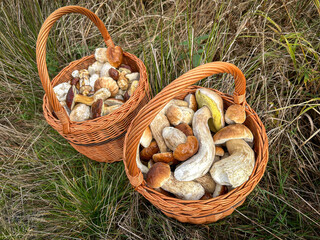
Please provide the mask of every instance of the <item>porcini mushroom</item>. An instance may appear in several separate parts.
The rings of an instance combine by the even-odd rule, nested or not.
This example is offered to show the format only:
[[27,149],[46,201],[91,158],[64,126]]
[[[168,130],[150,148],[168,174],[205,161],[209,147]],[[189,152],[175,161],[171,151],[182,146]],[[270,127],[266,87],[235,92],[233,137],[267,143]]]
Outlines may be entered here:
[[198,152],[199,146],[197,138],[194,136],[188,136],[186,142],[184,143],[179,144],[175,149],[173,153],[174,158],[180,161],[184,161],[190,158],[195,154]]
[[159,148],[156,142],[157,141],[152,141],[149,146],[144,148],[144,149],[141,150],[140,154],[140,158],[145,161],[148,161],[153,158],[152,157],[153,155],[159,152]]
[[127,92],[129,93],[127,94],[131,97],[133,95],[139,84],[139,81],[135,81],[137,80],[133,81],[132,81],[130,86]]
[[212,115],[212,119],[209,120],[209,126],[211,131],[216,132],[218,131],[225,126],[224,116],[223,107],[223,101],[221,97],[218,94],[211,90],[202,88],[196,91],[196,100],[199,108],[206,106],[210,109]]
[[102,88],[104,88],[108,89],[111,93],[111,97],[115,97],[117,94],[119,90],[119,88],[116,81],[109,77],[100,77],[95,83],[94,87],[95,91],[97,91]]
[[167,110],[166,115],[170,123],[175,126],[181,123],[191,124],[194,113],[195,112],[191,109],[187,107],[180,107],[176,105],[171,105]]
[[226,111],[225,116],[225,120],[227,124],[233,124],[237,123],[241,124],[246,120],[246,116],[245,107],[241,105],[236,104],[232,104],[234,105],[229,106]]
[[180,181],[191,181],[204,175],[208,172],[210,167],[214,161],[215,151],[214,143],[208,125],[208,121],[212,116],[210,111],[208,107],[205,106],[196,111],[192,123],[194,135],[197,139],[199,143],[199,148],[198,153],[194,155],[189,159],[184,162],[175,169],[174,174],[175,178]]
[[188,103],[185,101],[177,99],[172,99],[172,100],[168,102],[165,106],[160,112],[166,115],[167,110],[170,106],[175,105],[182,107],[188,107]]
[[139,72],[136,72],[128,74],[125,75],[126,77],[129,81],[130,82],[137,81],[135,80],[139,81],[140,77],[140,73]]
[[184,99],[184,101],[188,102],[188,107],[192,109],[195,113],[197,111],[198,107],[195,96],[194,94],[188,94]]
[[95,83],[99,78],[99,74],[95,74],[91,75],[91,77],[89,79],[90,85],[92,88],[93,90],[94,88]]
[[71,121],[84,121],[88,119],[89,119],[90,115],[90,107],[85,104],[80,104],[82,103],[78,104],[74,107],[69,116]]
[[109,63],[108,62],[104,63],[101,69],[100,73],[100,77],[109,77],[109,71],[111,68],[115,68]]
[[234,139],[242,139],[248,142],[253,142],[253,135],[249,128],[242,124],[233,124],[225,127],[218,131],[213,137],[215,144],[223,144],[227,141]]
[[193,136],[193,131],[191,127],[187,124],[186,123],[182,123],[180,124],[175,126],[175,128],[179,129],[181,131],[187,136]]
[[210,169],[210,173],[215,182],[221,185],[231,186],[234,188],[239,186],[247,181],[253,170],[255,163],[255,159],[253,150],[250,147],[244,140],[238,139],[234,139],[236,140],[231,140],[226,143],[227,148],[230,156],[214,163]]
[[159,112],[153,120],[150,125],[150,128],[153,136],[156,141],[158,146],[160,150],[160,152],[168,152],[168,149],[166,145],[162,136],[162,131],[165,127],[169,127],[170,125],[170,124],[166,116],[160,112]]
[[107,48],[97,48],[95,51],[95,59],[100,62],[103,63],[107,62],[108,58],[107,60]]
[[61,83],[55,86],[53,89],[57,97],[60,102],[65,101],[66,99],[67,94],[71,86],[70,83],[66,82],[62,82],[64,83]]
[[162,153],[157,153],[152,156],[153,161],[156,162],[161,162],[166,163],[170,165],[173,163],[177,162],[174,158],[172,152],[166,152]]
[[142,136],[140,140],[140,144],[145,148],[149,147],[149,145],[150,145],[153,138],[151,131],[149,127],[149,125],[144,131]]
[[204,188],[206,192],[213,193],[215,191],[216,185],[216,184],[209,173],[208,173],[203,176],[194,180],[196,182],[200,183]]
[[88,94],[92,89],[93,88],[89,85],[83,85],[85,86],[81,86],[80,89],[80,94],[84,95],[85,96],[89,95]]
[[220,184],[216,184],[216,185],[215,189],[213,193],[213,197],[215,197],[223,195],[227,193],[228,193],[228,188],[225,186]]
[[121,47],[117,46],[113,47],[111,46],[109,47],[108,47],[106,52],[106,56],[109,62],[113,67],[118,68],[122,62],[123,58],[123,51]]
[[90,75],[91,76],[95,74],[100,74],[100,72],[103,66],[103,63],[102,63],[98,61],[95,62],[91,65],[88,67],[88,71]]
[[160,187],[165,190],[175,195],[179,198],[186,200],[199,200],[205,193],[205,191],[201,184],[192,181],[182,182],[175,179],[172,174],[169,165],[165,163],[159,162],[153,165],[149,170],[147,174],[146,181],[149,187],[156,188]]
[[124,101],[113,98],[109,98],[105,100],[104,103],[109,106],[118,105],[123,105],[124,103]]
[[165,127],[162,131],[162,136],[164,140],[167,147],[173,151],[175,150],[178,145],[186,142],[187,141],[187,137],[186,136],[183,132],[176,128],[172,127]]

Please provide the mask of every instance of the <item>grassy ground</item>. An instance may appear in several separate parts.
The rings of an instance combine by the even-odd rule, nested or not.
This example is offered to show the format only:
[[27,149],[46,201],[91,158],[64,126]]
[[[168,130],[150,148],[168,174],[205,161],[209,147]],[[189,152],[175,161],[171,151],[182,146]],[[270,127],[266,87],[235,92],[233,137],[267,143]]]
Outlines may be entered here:
[[[320,100],[319,96],[320,9],[319,0],[259,0],[235,0],[213,1],[209,0],[181,1],[71,1],[43,1],[35,2],[31,1],[1,1],[0,6],[0,165],[0,239],[227,239],[320,239]],[[256,111],[264,123],[268,133],[270,156],[264,177],[242,206],[230,216],[216,223],[197,226],[178,222],[165,216],[131,188],[126,177],[122,163],[104,164],[94,162],[78,153],[57,133],[45,121],[42,114],[42,97],[44,93],[37,73],[35,57],[35,43],[41,25],[49,14],[59,7],[74,4],[86,7],[97,13],[106,25],[115,43],[141,58],[147,66],[153,94],[158,92],[171,81],[193,67],[207,62],[219,60],[232,62],[244,71],[247,81],[247,101]],[[85,17],[73,15],[65,17],[54,26],[50,34],[47,59],[50,74],[54,76],[71,61],[90,54],[97,47],[104,45],[97,29]],[[226,75],[202,80],[202,85],[232,93],[232,79]]]

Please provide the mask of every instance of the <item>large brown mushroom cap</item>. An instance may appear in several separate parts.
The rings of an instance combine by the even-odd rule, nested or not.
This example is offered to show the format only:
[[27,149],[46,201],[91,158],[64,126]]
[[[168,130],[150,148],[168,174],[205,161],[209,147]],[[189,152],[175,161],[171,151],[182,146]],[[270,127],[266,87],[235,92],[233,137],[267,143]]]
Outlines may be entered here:
[[106,52],[106,56],[109,62],[113,67],[118,68],[122,62],[123,58],[123,51],[121,47],[117,46],[113,47],[108,47]]
[[69,90],[66,97],[66,103],[69,109],[72,110],[74,105],[74,99],[75,95],[77,92],[76,87],[73,85],[72,85]]
[[179,144],[173,153],[173,157],[178,160],[180,161],[184,161],[188,159],[194,155],[195,154],[196,154],[199,148],[199,144],[197,138],[194,136],[188,136],[187,139],[186,143]]
[[170,167],[168,164],[160,162],[156,163],[149,169],[149,170],[147,174],[146,181],[149,187],[154,188],[158,188],[162,186],[170,177],[171,173]]
[[223,128],[216,133],[213,137],[214,143],[217,144],[222,144],[226,142],[227,141],[234,139],[242,139],[248,142],[252,142],[253,140],[253,135],[251,131],[245,125],[241,124],[235,124],[231,125],[227,125],[229,126]]
[[225,115],[225,120],[227,124],[243,123],[246,119],[245,107],[241,105],[235,104],[232,105],[227,108]]

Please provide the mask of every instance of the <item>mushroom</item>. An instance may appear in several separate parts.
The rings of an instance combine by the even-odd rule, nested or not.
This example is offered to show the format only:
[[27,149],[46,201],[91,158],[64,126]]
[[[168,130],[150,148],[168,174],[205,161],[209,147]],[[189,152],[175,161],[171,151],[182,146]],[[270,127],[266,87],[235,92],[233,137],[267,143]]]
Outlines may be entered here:
[[121,47],[117,46],[113,47],[111,46],[107,48],[106,55],[107,59],[109,62],[113,67],[118,68],[122,62],[123,58],[123,51]]
[[108,106],[104,108],[103,116],[104,115],[105,115],[109,114],[113,112],[122,106],[120,105],[111,105],[113,106]]
[[78,90],[80,89],[80,78],[78,77],[76,77],[72,79],[70,83],[72,84],[70,85],[75,85]]
[[83,69],[79,71],[80,85],[80,87],[86,85],[90,85],[90,83],[89,79],[90,75],[87,69]]
[[213,137],[215,144],[223,144],[228,141],[234,139],[242,139],[248,142],[253,142],[253,135],[251,131],[245,125],[241,124],[232,124],[234,125],[229,125],[223,128],[216,133]]
[[190,158],[195,154],[196,154],[199,148],[199,146],[197,138],[194,136],[188,136],[186,142],[186,143],[179,144],[176,148],[173,153],[174,158],[180,161],[184,161]]
[[194,180],[196,182],[200,183],[205,190],[206,192],[213,193],[215,191],[216,185],[216,184],[209,173],[208,173],[203,176]]
[[169,127],[170,125],[170,124],[166,116],[160,112],[159,112],[153,120],[150,125],[150,128],[153,136],[156,141],[158,146],[160,150],[160,152],[168,152],[168,149],[166,145],[162,136],[162,131],[165,127]]
[[131,68],[129,67],[130,68],[126,67],[120,67],[119,69],[120,73],[124,74],[124,76],[128,74],[129,74],[133,73],[131,72]]
[[153,161],[156,162],[161,162],[169,164],[169,165],[177,163],[174,158],[172,152],[166,152],[164,153],[157,153],[152,156]]
[[125,73],[123,73],[121,72],[119,76],[119,78],[117,82],[120,89],[124,91],[126,91],[127,90],[129,86],[129,82],[127,78],[125,77]]
[[119,100],[124,101],[124,97],[122,95],[118,94],[115,96],[115,99]]
[[103,102],[103,99],[97,99],[92,105],[91,111],[93,119],[99,117],[104,116],[111,113],[112,112],[119,108],[122,105],[115,105],[109,106]]
[[103,63],[107,62],[108,61],[107,56],[107,48],[97,48],[95,51],[95,59],[100,62]]
[[129,65],[125,64],[122,63],[119,67],[119,71],[120,69],[124,69],[124,68],[130,71],[127,73],[130,73],[132,72],[132,69]]
[[148,161],[153,158],[152,157],[153,155],[159,152],[159,148],[156,142],[157,141],[152,141],[149,146],[144,148],[144,149],[141,150],[140,155],[141,159],[145,161]]
[[113,68],[110,68],[108,71],[109,76],[113,79],[117,81],[119,78],[119,71]]
[[61,83],[55,86],[53,89],[57,97],[59,102],[65,101],[66,99],[67,94],[71,86],[70,83],[66,82],[62,82],[64,83]]
[[109,98],[105,100],[104,103],[109,106],[118,105],[123,105],[124,103],[124,101],[113,98]]
[[94,62],[91,66],[88,67],[88,71],[90,75],[91,76],[95,74],[100,74],[100,72],[103,66],[103,63],[102,63],[98,61]]
[[232,104],[234,105],[229,106],[226,111],[225,116],[225,120],[227,124],[233,124],[237,123],[241,124],[246,120],[246,116],[245,107],[241,105],[236,104]]
[[125,75],[126,77],[129,81],[130,82],[137,81],[135,80],[139,81],[140,77],[140,73],[139,72],[136,72],[128,74]]
[[160,112],[166,115],[167,110],[170,106],[175,105],[183,107],[188,107],[188,103],[185,101],[176,99],[172,99],[172,100],[168,102],[165,106]]
[[79,70],[74,70],[71,74],[73,78],[79,78]]
[[66,111],[68,115],[69,116],[71,112],[69,108],[67,106],[66,101],[63,101],[59,103],[64,107],[64,108]]
[[215,147],[215,155],[221,157],[224,155],[224,152],[223,148],[216,146]]
[[142,163],[140,159],[139,149],[139,145],[138,145],[136,153],[136,162],[137,166],[143,174],[146,174],[149,170],[149,168],[143,164]]
[[78,104],[74,107],[69,116],[71,121],[84,121],[90,118],[90,107],[85,104],[79,103],[81,104]]
[[223,101],[221,97],[218,94],[211,90],[202,88],[196,91],[196,99],[199,108],[206,106],[210,109],[212,115],[212,119],[209,120],[209,126],[211,131],[216,132],[218,131],[225,126],[224,118],[223,105]]
[[179,129],[181,131],[187,136],[193,136],[193,131],[191,127],[187,124],[186,123],[182,123],[180,124],[175,126],[175,128]]
[[226,145],[230,156],[214,163],[210,169],[210,173],[215,182],[221,185],[231,186],[234,188],[239,186],[247,181],[253,170],[255,163],[255,159],[253,150],[250,147],[244,140],[238,139],[227,141]]
[[188,104],[188,107],[192,109],[195,113],[197,111],[198,107],[195,96],[194,94],[189,94],[184,98],[184,102],[185,100]]
[[139,84],[139,81],[135,81],[137,80],[133,81],[132,81],[130,86],[127,92],[129,93],[127,94],[131,97],[133,95]]
[[217,183],[215,189],[213,193],[213,197],[215,197],[226,194],[227,192],[228,194],[228,188],[226,186],[222,185],[221,185]]
[[95,83],[99,78],[99,74],[95,74],[91,75],[91,77],[89,79],[90,85],[92,88],[93,90],[94,88]]
[[85,95],[83,96],[87,96],[92,89],[93,88],[89,85],[83,85],[85,86],[81,86],[80,89],[80,94]]
[[144,131],[140,140],[140,144],[145,148],[149,147],[149,145],[150,145],[153,138],[151,131],[149,127],[149,125]]
[[167,110],[166,115],[170,123],[175,126],[181,123],[191,124],[193,118],[194,112],[193,110],[187,107],[180,107],[176,105],[171,105]]
[[102,88],[104,88],[108,89],[111,93],[111,97],[115,97],[117,95],[119,88],[116,81],[109,77],[100,77],[95,83],[94,87],[95,91],[97,91]]
[[146,178],[146,182],[149,187],[156,188],[160,187],[165,190],[175,195],[179,198],[186,200],[199,200],[205,193],[204,188],[198,183],[193,181],[181,182],[174,178],[171,172],[170,167],[167,163],[158,162],[153,165],[149,170]]
[[70,110],[72,110],[76,102],[77,103],[78,102],[83,103],[90,106],[98,99],[101,99],[105,100],[106,98],[110,97],[111,94],[109,90],[104,88],[98,91],[91,97],[85,96],[78,94],[75,86],[71,86],[69,90],[67,95],[66,102]]
[[164,140],[167,147],[173,151],[174,151],[179,144],[186,143],[187,139],[186,135],[183,132],[176,128],[172,127],[165,127],[162,131],[162,136]]
[[103,65],[100,72],[100,77],[109,77],[109,71],[111,68],[115,68],[109,63],[107,62],[104,64]]
[[204,175],[208,172],[210,167],[214,161],[215,151],[214,143],[208,125],[208,121],[211,117],[211,113],[208,107],[205,106],[195,112],[192,124],[194,133],[194,135],[197,139],[199,143],[199,148],[198,153],[194,155],[176,168],[174,172],[175,178],[180,181],[190,181],[200,177]]

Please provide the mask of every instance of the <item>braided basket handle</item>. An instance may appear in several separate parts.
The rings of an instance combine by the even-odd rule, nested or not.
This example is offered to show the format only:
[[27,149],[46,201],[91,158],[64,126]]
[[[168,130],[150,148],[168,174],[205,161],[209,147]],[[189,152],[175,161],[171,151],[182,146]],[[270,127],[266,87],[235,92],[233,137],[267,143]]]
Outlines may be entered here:
[[184,90],[189,86],[205,78],[215,74],[224,73],[229,73],[234,77],[235,83],[235,91],[233,95],[236,104],[244,104],[245,100],[246,80],[244,75],[241,70],[231,63],[221,62],[211,62],[195,68],[182,75],[167,86],[150,101],[146,106],[141,109],[132,123],[129,128],[125,139],[124,150],[124,160],[128,177],[131,183],[135,188],[141,185],[143,181],[143,177],[141,172],[138,168],[135,160],[138,145],[144,130],[152,121],[157,114],[164,108],[166,104],[176,96],[176,93]]
[[70,133],[70,121],[69,117],[64,109],[59,102],[54,92],[49,76],[47,68],[46,59],[46,46],[49,33],[54,23],[58,20],[64,15],[71,13],[79,13],[84,15],[88,17],[98,28],[107,46],[115,46],[103,22],[99,18],[96,14],[85,8],[77,6],[67,6],[58,9],[52,13],[50,15],[45,21],[42,26],[39,33],[37,40],[36,47],[36,53],[37,65],[40,78],[43,87],[48,98],[50,104],[53,108],[55,113],[62,124],[63,128],[63,133]]

